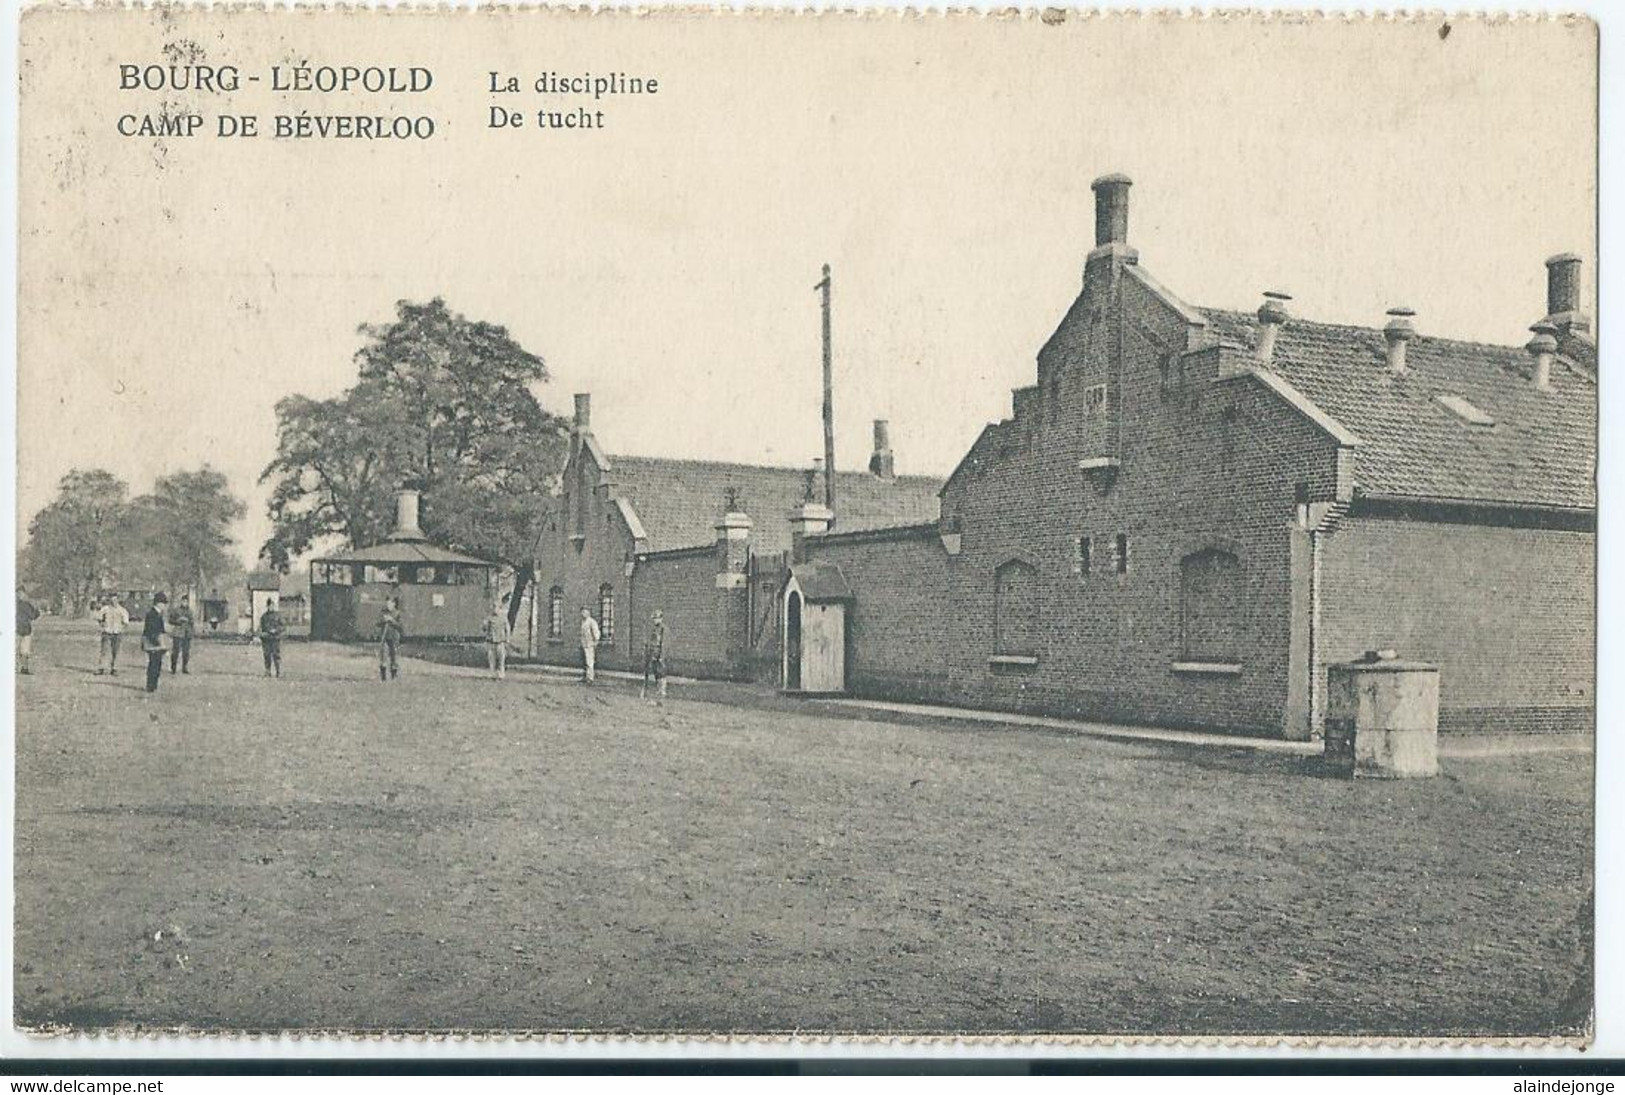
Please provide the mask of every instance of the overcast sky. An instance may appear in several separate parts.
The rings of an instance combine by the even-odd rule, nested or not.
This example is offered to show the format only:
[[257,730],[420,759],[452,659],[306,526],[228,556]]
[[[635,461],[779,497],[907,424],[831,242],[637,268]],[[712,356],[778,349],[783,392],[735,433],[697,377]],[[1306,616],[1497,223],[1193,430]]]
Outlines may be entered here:
[[[270,531],[256,477],[275,449],[273,403],[290,392],[331,396],[353,381],[359,324],[389,320],[395,301],[441,295],[464,314],[503,324],[552,371],[543,402],[567,415],[573,391],[593,392],[595,430],[608,451],[800,464],[821,453],[817,279],[822,262],[834,266],[838,462],[851,469],[866,462],[871,418],[890,418],[899,471],[947,474],[985,423],[1008,414],[1010,388],[1033,382],[1035,353],[1075,295],[1092,237],[1092,178],[1116,170],[1134,178],[1130,235],[1146,269],[1191,304],[1252,308],[1265,288],[1291,292],[1299,316],[1377,325],[1388,306],[1413,306],[1421,332],[1520,345],[1544,310],[1544,257],[1568,249],[1583,255],[1588,303],[1594,269],[1594,38],[1586,25],[1356,22],[1075,19],[1059,27],[1018,20],[787,17],[377,16],[35,11],[24,23],[18,504],[23,528],[70,467],[105,466],[144,491],[158,474],[211,461],[251,505],[239,535],[247,557]],[[428,65],[437,84],[421,101],[274,96],[261,85],[227,98],[117,92],[117,62],[159,60],[165,44],[197,45],[205,59],[262,73],[289,61]],[[437,118],[437,136],[425,144],[121,139],[114,121],[168,98],[213,113],[291,110],[422,111]],[[608,127],[589,134],[486,130],[491,69],[531,78],[545,70],[619,69],[658,77],[657,96],[603,103]],[[530,112],[542,102],[528,93],[506,101]]]

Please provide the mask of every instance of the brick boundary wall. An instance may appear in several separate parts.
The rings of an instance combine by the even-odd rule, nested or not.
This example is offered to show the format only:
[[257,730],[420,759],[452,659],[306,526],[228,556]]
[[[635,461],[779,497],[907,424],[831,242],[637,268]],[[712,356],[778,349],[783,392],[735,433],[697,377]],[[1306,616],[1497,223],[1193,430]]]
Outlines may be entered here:
[[951,649],[952,617],[949,560],[935,524],[809,537],[805,544],[809,560],[838,564],[855,594],[847,620],[847,683],[850,694],[860,697],[938,703],[946,702],[951,690],[947,667]]
[[669,674],[722,679],[742,679],[743,673],[729,658],[730,621],[717,586],[717,554],[714,546],[648,554],[638,562],[631,583],[631,627],[620,639],[618,655],[625,660],[615,666],[642,673],[644,644],[653,610],[661,609],[667,628],[665,663]]
[[1595,536],[1593,532],[1356,515],[1345,517],[1324,544],[1322,559],[1322,656],[1325,663],[1346,660],[1368,649],[1393,648],[1405,657],[1432,662],[1440,667],[1440,730],[1449,733],[1593,732],[1595,724]]

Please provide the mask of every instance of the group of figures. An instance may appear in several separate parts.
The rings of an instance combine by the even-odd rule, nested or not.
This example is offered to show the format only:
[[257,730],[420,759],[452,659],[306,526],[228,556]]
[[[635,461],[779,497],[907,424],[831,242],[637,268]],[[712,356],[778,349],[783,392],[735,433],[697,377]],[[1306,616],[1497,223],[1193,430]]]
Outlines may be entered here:
[[[170,674],[188,674],[197,621],[186,593],[171,607],[167,593],[158,592],[142,620],[141,647],[146,657],[146,692],[157,692],[167,654]],[[109,592],[96,599],[92,614],[97,625],[99,642],[96,675],[117,676],[121,644],[132,618],[119,593]],[[376,639],[380,682],[400,679],[400,651],[406,632],[399,599],[389,598],[380,613]],[[509,596],[503,595],[482,625],[488,670],[495,679],[505,679],[507,656],[513,633],[508,615]],[[662,611],[654,610],[644,647],[642,697],[653,683],[661,700],[667,696],[665,662],[666,628]],[[261,645],[265,677],[282,678],[282,642],[288,628],[273,600],[255,623],[254,631]],[[33,624],[42,613],[20,588],[17,599],[17,672],[31,674]],[[602,640],[602,629],[588,608],[581,608],[580,638],[584,684],[596,683],[596,649]]]
[[[667,632],[662,610],[652,612],[650,629],[645,641],[643,655],[643,679],[639,696],[646,696],[651,683],[656,684],[658,696],[663,700],[667,694],[667,687],[664,656]],[[593,684],[596,679],[596,658],[597,648],[602,639],[602,629],[588,607],[582,607],[579,632],[583,671],[582,683]]]
[[[187,594],[171,607],[167,593],[158,591],[142,620],[141,647],[147,659],[146,692],[157,692],[164,663],[167,654],[171,674],[189,674],[192,643],[196,633],[196,619]],[[92,613],[98,628],[99,644],[96,674],[117,676],[121,640],[133,620],[119,593],[109,593],[100,597]],[[267,677],[282,675],[281,647],[286,625],[273,602],[260,617],[256,625]],[[19,620],[24,615],[20,601]]]

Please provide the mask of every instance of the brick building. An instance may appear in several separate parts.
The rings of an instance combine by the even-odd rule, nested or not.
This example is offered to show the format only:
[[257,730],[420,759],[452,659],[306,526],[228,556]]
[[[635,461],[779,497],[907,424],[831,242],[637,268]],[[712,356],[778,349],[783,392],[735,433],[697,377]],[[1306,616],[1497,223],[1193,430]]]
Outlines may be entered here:
[[805,539],[805,558],[836,566],[850,588],[847,689],[857,693],[1309,737],[1322,725],[1326,665],[1380,647],[1441,665],[1443,730],[1589,729],[1593,725],[1596,348],[1579,303],[1579,259],[1563,254],[1548,261],[1548,304],[1526,348],[1434,339],[1409,309],[1393,308],[1380,327],[1338,326],[1293,318],[1285,294],[1271,293],[1252,314],[1186,305],[1144,270],[1127,238],[1129,179],[1110,175],[1096,181],[1096,245],[1085,260],[1081,292],[1037,357],[1037,383],[1014,392],[1012,416],[985,429],[944,486],[939,520],[886,529],[841,528]]
[[[667,627],[666,661],[673,673],[737,678],[775,674],[778,666],[778,600],[792,544],[791,514],[822,480],[817,470],[607,454],[591,430],[589,395],[577,395],[571,449],[557,506],[546,518],[535,570],[540,621],[537,650],[543,661],[577,665],[580,610],[586,607],[600,624],[599,665],[639,670],[646,626],[654,609],[662,610]],[[884,421],[875,423],[876,447],[867,472],[839,473],[835,478],[841,530],[858,530],[903,523],[936,522],[941,479],[896,475]]]

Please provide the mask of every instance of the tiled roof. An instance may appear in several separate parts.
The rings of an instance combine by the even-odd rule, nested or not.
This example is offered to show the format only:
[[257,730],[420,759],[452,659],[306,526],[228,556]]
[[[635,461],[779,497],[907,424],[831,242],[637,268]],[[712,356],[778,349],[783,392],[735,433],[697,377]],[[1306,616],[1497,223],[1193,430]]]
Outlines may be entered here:
[[[758,553],[786,552],[790,545],[789,513],[803,500],[807,469],[610,454],[607,478],[616,497],[630,501],[647,534],[647,550],[658,551],[714,544],[715,527],[724,510],[725,492],[732,487],[737,493],[737,506],[754,520],[750,541]],[[935,521],[938,517],[940,478],[901,475],[887,481],[865,472],[837,472],[834,531],[856,531]]]
[[791,574],[806,600],[813,603],[823,603],[854,600],[854,594],[839,565],[820,560],[807,564],[798,564],[791,567]]
[[[1582,508],[1595,508],[1597,400],[1594,376],[1561,356],[1553,364],[1549,391],[1534,387],[1532,359],[1525,349],[1418,336],[1407,344],[1407,374],[1396,377],[1387,368],[1385,335],[1378,329],[1291,320],[1279,330],[1270,369],[1357,438],[1354,455],[1356,489],[1371,494]],[[1251,365],[1257,334],[1256,316],[1223,310],[1204,310],[1226,356]],[[1494,425],[1475,424],[1449,407],[1450,396],[1484,412]]]
[[493,565],[488,561],[440,547],[425,541],[413,540],[387,540],[369,547],[331,555],[312,561],[319,562],[350,562],[380,564],[456,563],[478,565]]

